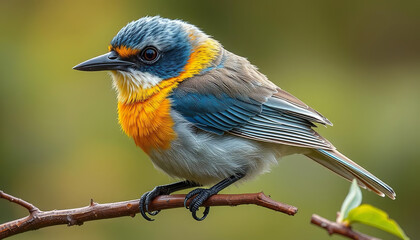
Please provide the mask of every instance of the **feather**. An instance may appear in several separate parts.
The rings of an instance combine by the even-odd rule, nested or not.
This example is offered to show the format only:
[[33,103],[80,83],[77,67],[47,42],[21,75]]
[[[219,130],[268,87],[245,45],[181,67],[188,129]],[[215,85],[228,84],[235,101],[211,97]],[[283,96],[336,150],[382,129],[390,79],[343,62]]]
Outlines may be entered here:
[[327,119],[320,114],[314,111],[312,111],[308,108],[304,108],[297,105],[276,97],[271,97],[263,104],[269,107],[289,114],[293,116],[296,116],[309,121],[324,124],[332,125],[332,123]]
[[345,178],[351,182],[355,178],[362,187],[366,187],[379,195],[383,196],[387,196],[392,199],[395,199],[396,195],[392,188],[363,168],[336,150],[326,150],[318,149],[310,152],[307,156],[322,165],[326,167],[337,174]]
[[293,111],[289,112],[293,115],[293,113],[299,114],[303,114],[303,116],[314,118],[316,123],[317,122],[322,123],[322,124],[333,125],[330,121],[315,110],[311,108],[300,100],[291,94],[277,87],[277,91],[273,96],[267,105],[272,104],[272,106],[276,108],[276,104],[280,103],[280,105],[285,105]]

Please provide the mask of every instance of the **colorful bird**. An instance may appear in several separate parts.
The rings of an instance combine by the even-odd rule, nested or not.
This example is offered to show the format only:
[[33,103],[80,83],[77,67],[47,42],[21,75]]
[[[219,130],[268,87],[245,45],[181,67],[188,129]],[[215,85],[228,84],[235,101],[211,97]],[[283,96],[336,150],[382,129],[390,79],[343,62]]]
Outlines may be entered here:
[[239,180],[246,180],[270,170],[280,157],[292,154],[303,154],[348,180],[356,179],[359,185],[381,195],[395,199],[395,194],[392,188],[360,166],[336,150],[332,144],[313,130],[315,124],[332,125],[328,119],[289,93],[274,84],[245,58],[236,55],[224,49],[222,45],[196,27],[183,21],[166,19],[159,17],[145,17],[124,26],[112,40],[107,53],[84,62],[73,68],[77,70],[90,71],[108,70],[111,74],[114,87],[118,95],[118,108],[119,122],[124,132],[134,139],[135,144],[148,154],[156,168],[160,169],[172,177],[184,180],[179,182],[155,187],[152,191],[147,192],[140,198],[140,212],[145,219],[152,220],[147,214],[155,215],[159,212],[150,212],[148,206],[155,197],[180,190],[205,185],[216,184],[208,189],[198,188],[186,195],[185,202],[194,196],[188,207],[195,220],[202,220],[209,214],[209,206],[204,209],[204,216],[198,218],[196,212],[206,199]]

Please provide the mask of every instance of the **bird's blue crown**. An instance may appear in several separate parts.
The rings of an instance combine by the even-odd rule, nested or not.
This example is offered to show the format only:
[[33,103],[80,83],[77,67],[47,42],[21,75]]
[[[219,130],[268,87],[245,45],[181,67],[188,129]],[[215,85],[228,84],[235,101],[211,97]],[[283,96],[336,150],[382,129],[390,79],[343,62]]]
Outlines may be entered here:
[[155,47],[161,53],[161,58],[154,65],[141,65],[138,70],[142,72],[147,72],[157,76],[163,79],[165,79],[177,76],[182,71],[188,60],[191,52],[192,46],[190,39],[189,34],[186,30],[187,27],[192,28],[196,28],[191,25],[179,20],[172,20],[155,16],[157,17],[144,17],[136,21],[131,22],[121,29],[116,36],[112,39],[111,44],[112,48],[124,47],[140,51],[146,47]]

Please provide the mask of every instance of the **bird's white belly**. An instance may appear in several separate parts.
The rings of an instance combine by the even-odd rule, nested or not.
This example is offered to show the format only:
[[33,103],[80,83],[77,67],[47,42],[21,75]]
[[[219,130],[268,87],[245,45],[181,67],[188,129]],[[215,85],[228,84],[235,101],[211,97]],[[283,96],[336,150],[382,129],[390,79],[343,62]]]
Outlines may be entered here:
[[174,129],[177,134],[177,138],[171,142],[171,149],[163,150],[151,150],[150,156],[155,166],[171,176],[177,178],[190,180],[204,185],[217,182],[232,175],[240,173],[246,173],[245,179],[250,178],[258,174],[269,171],[271,165],[278,162],[276,160],[282,156],[294,153],[295,148],[287,146],[260,142],[243,138],[229,134],[219,135],[206,132],[195,128],[177,112],[172,110],[171,115],[175,123]]

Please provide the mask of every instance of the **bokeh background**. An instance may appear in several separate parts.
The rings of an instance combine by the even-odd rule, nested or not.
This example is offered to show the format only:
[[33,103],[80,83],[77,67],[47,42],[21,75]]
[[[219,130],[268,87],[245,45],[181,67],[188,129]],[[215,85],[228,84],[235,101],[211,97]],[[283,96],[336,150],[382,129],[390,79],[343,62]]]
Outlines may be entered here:
[[[418,1],[219,1],[53,1],[2,0],[0,10],[0,130],[0,189],[31,202],[43,210],[60,209],[86,206],[91,198],[101,203],[134,199],[155,186],[172,182],[170,178],[154,169],[147,157],[121,130],[117,122],[116,99],[109,76],[103,72],[90,73],[73,71],[72,67],[82,61],[106,52],[108,43],[121,27],[130,21],[148,15],[160,15],[164,17],[183,19],[198,26],[221,42],[229,50],[239,55],[245,56],[274,82],[324,114],[334,123],[334,127],[320,127],[319,131],[347,155],[391,185],[397,191],[397,201],[382,198],[363,190],[364,201],[385,210],[397,221],[412,239],[419,238],[420,168],[419,122],[420,114],[420,6]],[[333,220],[349,188],[349,183],[302,156],[292,156],[283,159],[271,173],[238,187],[230,187],[223,193],[264,192],[273,198],[299,207],[299,213],[292,217],[254,206],[226,207],[214,207],[205,222],[196,222],[185,209],[167,210],[158,215],[155,222],[146,222],[139,216],[89,222],[80,227],[58,226],[16,235],[14,239],[280,239],[329,239],[326,231],[309,224],[311,214],[315,213]],[[0,223],[25,216],[27,210],[0,199]],[[356,229],[386,239],[396,239],[390,235],[367,227],[356,225]],[[343,239],[337,235],[330,239]]]

